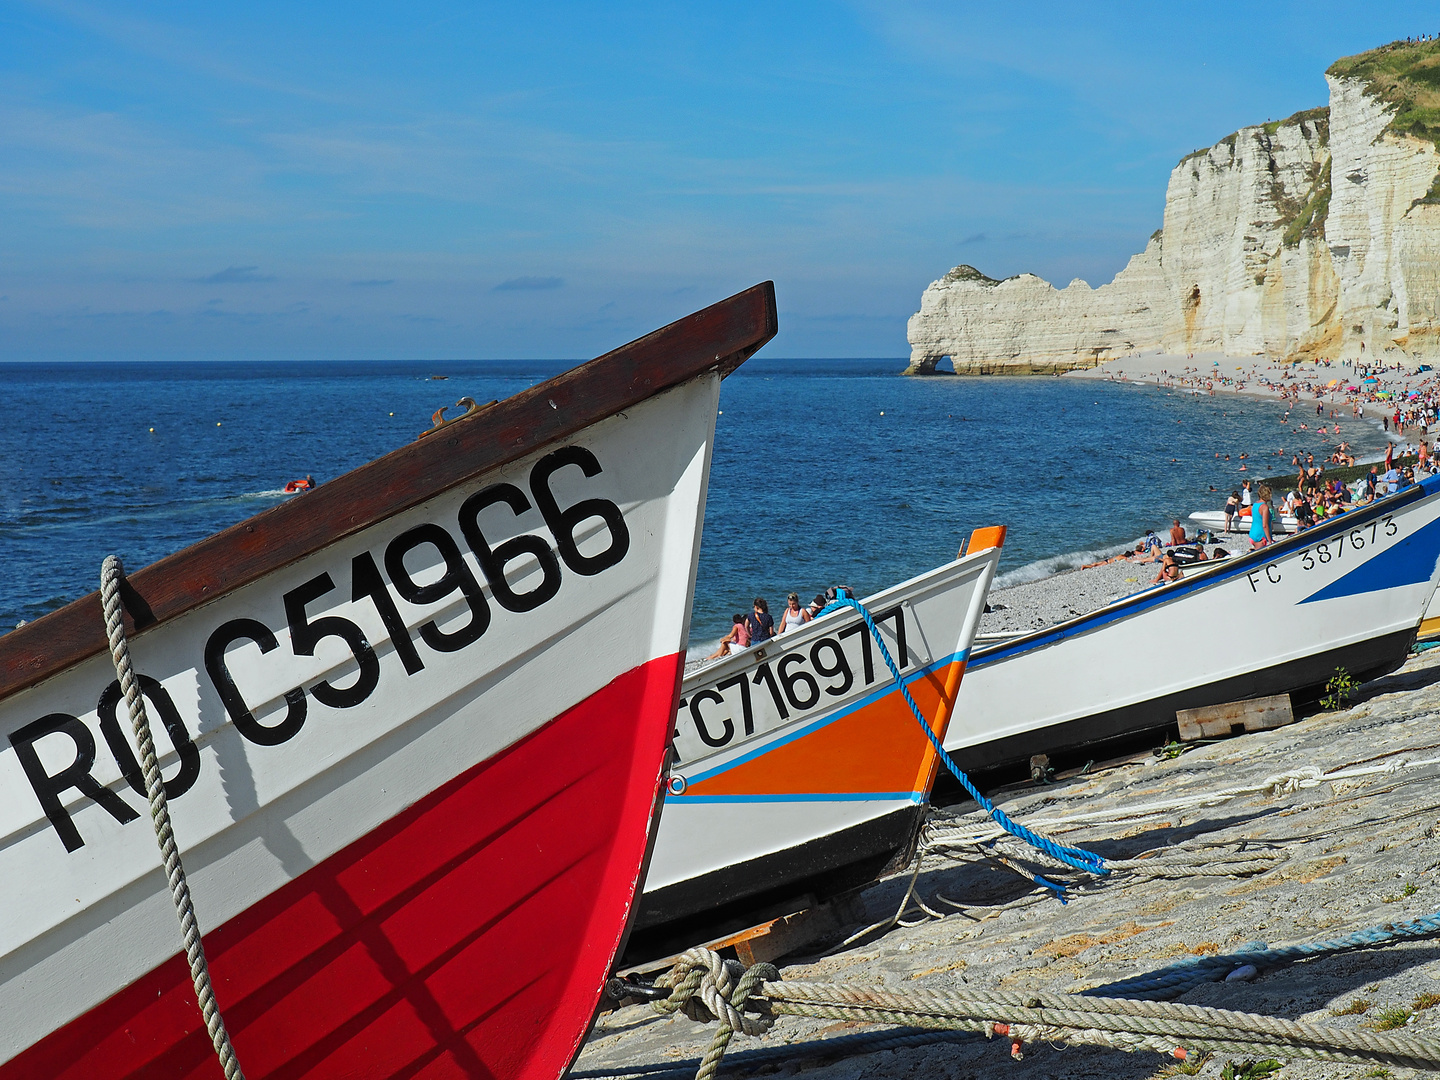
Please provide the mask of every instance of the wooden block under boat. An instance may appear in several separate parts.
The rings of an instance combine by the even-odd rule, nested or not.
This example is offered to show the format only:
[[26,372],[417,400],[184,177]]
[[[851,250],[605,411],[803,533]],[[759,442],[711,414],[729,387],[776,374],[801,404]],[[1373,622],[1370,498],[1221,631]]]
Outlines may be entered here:
[[1188,741],[1276,728],[1293,723],[1295,719],[1289,693],[1193,709],[1179,710],[1176,714],[1180,740]]

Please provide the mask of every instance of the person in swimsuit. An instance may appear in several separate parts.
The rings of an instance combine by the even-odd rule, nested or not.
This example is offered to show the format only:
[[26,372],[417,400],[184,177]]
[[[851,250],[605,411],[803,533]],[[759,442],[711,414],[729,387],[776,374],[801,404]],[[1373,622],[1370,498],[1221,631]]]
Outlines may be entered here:
[[1234,519],[1239,513],[1240,509],[1239,492],[1233,489],[1224,506],[1225,522],[1225,530],[1227,534],[1233,532]]
[[792,591],[787,598],[787,608],[782,614],[779,627],[776,631],[777,637],[788,630],[798,628],[811,619],[808,611],[801,608],[798,595]]
[[1166,552],[1163,557],[1162,565],[1152,583],[1173,582],[1181,580],[1182,576],[1182,570],[1170,552]]
[[1270,500],[1272,496],[1271,488],[1267,485],[1260,485],[1256,499],[1252,506],[1252,518],[1249,537],[1252,550],[1257,550],[1267,546],[1273,541]]

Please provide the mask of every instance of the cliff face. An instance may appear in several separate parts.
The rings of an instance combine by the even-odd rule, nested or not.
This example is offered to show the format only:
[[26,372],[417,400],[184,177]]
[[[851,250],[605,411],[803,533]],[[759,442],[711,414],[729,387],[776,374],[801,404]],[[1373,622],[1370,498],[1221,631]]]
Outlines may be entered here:
[[1393,46],[1337,63],[1328,75],[1331,106],[1241,131],[1180,161],[1169,177],[1163,227],[1110,283],[1095,289],[1077,279],[1061,290],[1028,273],[999,282],[963,265],[929,286],[908,326],[912,373],[927,373],[945,356],[963,373],[1019,373],[1061,371],[1148,349],[1301,358],[1316,356],[1440,361],[1440,57],[1440,45]]

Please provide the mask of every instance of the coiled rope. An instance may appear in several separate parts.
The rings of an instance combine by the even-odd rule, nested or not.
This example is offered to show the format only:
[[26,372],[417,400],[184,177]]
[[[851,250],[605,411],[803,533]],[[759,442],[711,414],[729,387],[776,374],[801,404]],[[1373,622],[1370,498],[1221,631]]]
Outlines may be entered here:
[[227,1080],[245,1080],[213,991],[208,964],[185,873],[173,833],[163,781],[142,694],[134,675],[125,633],[120,589],[124,570],[119,558],[110,554],[102,563],[100,589],[109,648],[122,692],[126,701],[140,757],[152,822],[182,934],[197,1000],[215,1051]]
[[1195,1051],[1257,1054],[1274,1050],[1293,1057],[1352,1063],[1377,1062],[1424,1069],[1440,1068],[1440,1040],[1402,1034],[1343,1029],[1255,1014],[1168,1002],[1042,993],[920,990],[901,991],[842,983],[789,982],[775,978],[771,964],[757,964],[748,970],[705,949],[689,949],[655,985],[671,988],[671,997],[651,1004],[662,1013],[682,1012],[699,1022],[715,1016],[722,1020],[697,1071],[695,1080],[712,1080],[735,1031],[767,1030],[778,1015],[978,1032],[1009,1037],[1012,1056],[1023,1057],[1023,1043],[1039,1040],[1099,1045],[1126,1051],[1152,1050],[1183,1060]]
[[[860,614],[871,634],[907,705],[940,759],[967,792],[1002,829],[1063,864],[1096,875],[1105,875],[1111,872],[1102,857],[1089,851],[1060,844],[1015,822],[983,795],[953,760],[912,696],[877,627],[871,614],[862,602],[849,597],[842,588],[835,599],[822,609],[817,618],[841,608],[851,608]],[[1051,889],[1064,901],[1064,887],[1037,876],[1037,881]]]

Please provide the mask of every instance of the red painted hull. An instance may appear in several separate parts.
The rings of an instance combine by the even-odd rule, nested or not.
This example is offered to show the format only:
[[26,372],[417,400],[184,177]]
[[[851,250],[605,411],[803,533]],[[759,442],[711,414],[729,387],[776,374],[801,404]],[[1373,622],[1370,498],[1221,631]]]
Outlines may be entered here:
[[[648,848],[664,753],[683,666],[679,655],[659,658],[632,670],[501,754],[471,769],[205,936],[217,993],[247,1078],[454,1078],[557,1078],[572,1061],[596,1008],[600,988],[621,943]],[[178,955],[1,1067],[0,1079],[215,1078],[220,1073],[195,1002],[183,955]]]

